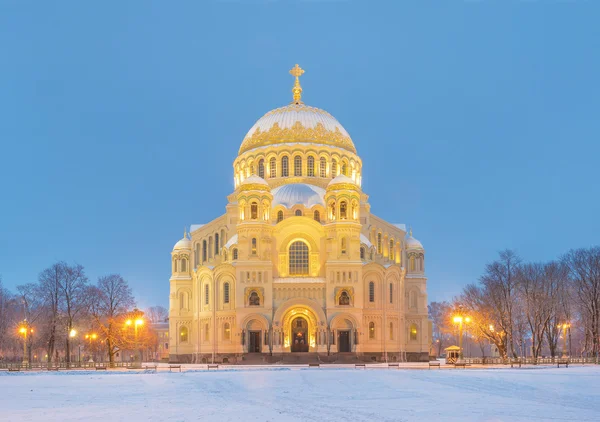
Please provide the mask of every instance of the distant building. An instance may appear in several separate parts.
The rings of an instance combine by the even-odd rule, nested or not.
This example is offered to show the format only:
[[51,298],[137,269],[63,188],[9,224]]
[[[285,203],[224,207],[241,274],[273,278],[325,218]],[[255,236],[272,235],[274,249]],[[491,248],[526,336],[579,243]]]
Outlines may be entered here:
[[[340,123],[326,111],[306,105],[301,100],[302,89],[298,78],[304,71],[297,66],[289,72],[295,77],[292,103],[270,111],[255,123],[244,138],[233,166],[234,192],[229,195],[225,214],[205,225],[194,225],[174,247],[171,255],[169,356],[172,361],[233,361],[261,356],[268,361],[293,353],[306,353],[323,357],[339,354],[367,360],[428,360],[431,331],[428,321],[424,247],[403,224],[392,224],[372,214],[368,196],[361,188],[363,173],[362,162],[348,133]],[[404,196],[400,182],[403,172],[400,160],[397,167],[388,171],[389,179],[384,181],[389,195]],[[208,207],[214,202],[202,196],[202,187],[197,183],[212,183],[198,180],[192,194],[201,197],[203,206]],[[378,149],[376,140],[370,140],[373,149]],[[190,184],[189,179],[176,182]]]

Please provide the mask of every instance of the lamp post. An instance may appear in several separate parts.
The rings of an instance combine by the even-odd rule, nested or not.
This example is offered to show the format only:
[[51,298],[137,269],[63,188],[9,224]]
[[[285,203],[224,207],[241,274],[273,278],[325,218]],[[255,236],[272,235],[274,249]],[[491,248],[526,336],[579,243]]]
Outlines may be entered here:
[[29,360],[27,350],[27,343],[28,335],[32,335],[34,331],[32,327],[28,323],[27,319],[24,319],[19,329],[19,333],[24,336],[23,337],[23,347],[24,353],[22,363],[25,366],[29,365]]
[[[74,329],[71,329],[69,333],[69,337],[72,339],[76,337],[77,333],[78,332]],[[68,363],[69,366],[71,362],[71,356],[69,356]],[[70,354],[72,354],[71,351]]]
[[460,305],[456,314],[453,318],[453,322],[458,325],[459,331],[459,360],[463,360],[463,345],[462,347],[463,339],[463,323],[468,323],[472,320],[469,316],[465,316],[462,309]]
[[567,358],[567,330],[570,326],[571,325],[567,323],[563,323],[558,325],[559,328],[562,328],[563,332],[563,345],[562,358]]
[[89,341],[90,353],[90,357],[89,362],[93,363],[92,343],[93,340],[94,342],[97,338],[97,334],[95,333],[90,333],[85,335],[85,339]]
[[[128,327],[132,325],[134,326],[134,346],[137,352],[136,354],[140,353],[138,346],[138,326],[141,326],[140,327],[144,324],[144,320],[142,318],[138,318],[134,320],[130,319],[126,320],[126,326],[129,326]],[[140,364],[142,360],[140,354]]]

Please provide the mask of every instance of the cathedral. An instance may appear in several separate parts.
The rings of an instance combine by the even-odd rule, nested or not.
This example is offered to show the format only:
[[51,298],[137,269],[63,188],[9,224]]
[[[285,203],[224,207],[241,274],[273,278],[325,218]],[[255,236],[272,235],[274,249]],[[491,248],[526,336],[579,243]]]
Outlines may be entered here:
[[361,188],[363,173],[362,162],[352,139],[342,125],[328,112],[304,103],[299,78],[305,72],[297,65],[290,72],[294,78],[293,101],[288,105],[269,111],[252,126],[244,138],[233,164],[234,190],[228,197],[225,213],[208,223],[192,225],[172,249],[169,312],[169,357],[171,362],[267,363],[387,361],[427,361],[432,332],[428,318],[424,250],[422,245],[403,224],[390,223],[372,213],[367,194]]

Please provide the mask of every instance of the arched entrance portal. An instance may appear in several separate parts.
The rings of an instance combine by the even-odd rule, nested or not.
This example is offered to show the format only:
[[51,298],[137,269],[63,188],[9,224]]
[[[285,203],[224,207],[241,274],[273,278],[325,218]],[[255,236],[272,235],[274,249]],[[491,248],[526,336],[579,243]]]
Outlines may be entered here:
[[309,344],[308,321],[304,318],[300,316],[293,319],[291,323],[291,352],[309,352]]

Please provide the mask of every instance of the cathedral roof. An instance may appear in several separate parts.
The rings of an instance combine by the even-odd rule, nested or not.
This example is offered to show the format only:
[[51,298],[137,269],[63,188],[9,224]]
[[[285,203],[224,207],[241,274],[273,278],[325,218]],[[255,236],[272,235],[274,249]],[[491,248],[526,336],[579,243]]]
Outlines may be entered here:
[[313,185],[300,183],[293,183],[280,186],[272,190],[273,197],[272,206],[282,205],[287,208],[291,208],[295,205],[303,205],[308,208],[317,205],[325,206],[324,197],[326,193],[324,189]]
[[412,236],[412,229],[410,229],[409,235],[406,240],[406,248],[409,249],[423,249],[421,242],[416,239]]
[[184,237],[175,244],[173,249],[176,250],[183,249],[190,250],[192,245],[187,235],[187,231],[184,232]]

